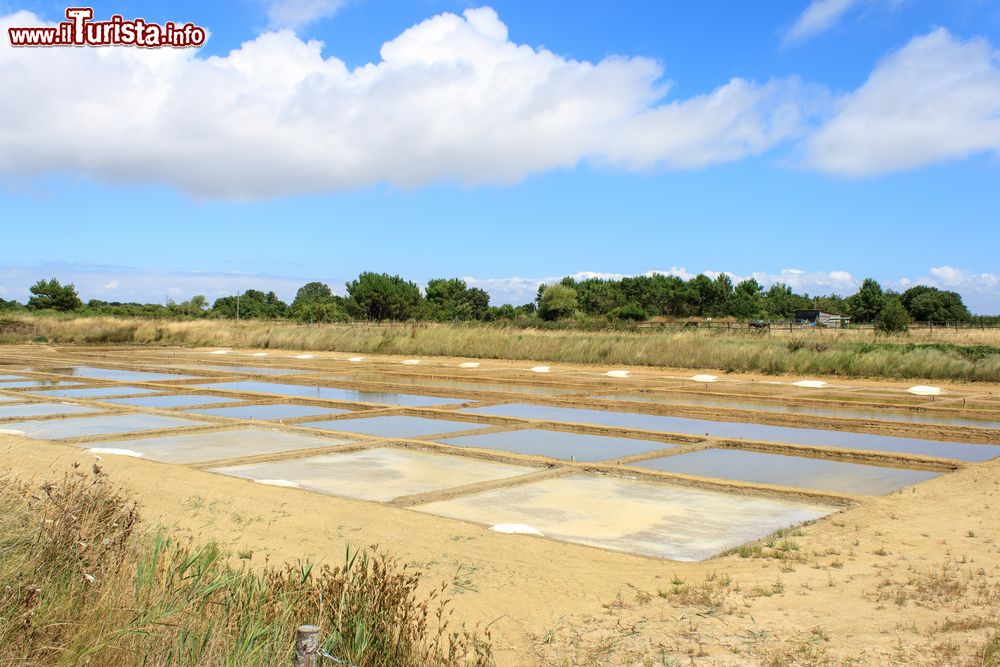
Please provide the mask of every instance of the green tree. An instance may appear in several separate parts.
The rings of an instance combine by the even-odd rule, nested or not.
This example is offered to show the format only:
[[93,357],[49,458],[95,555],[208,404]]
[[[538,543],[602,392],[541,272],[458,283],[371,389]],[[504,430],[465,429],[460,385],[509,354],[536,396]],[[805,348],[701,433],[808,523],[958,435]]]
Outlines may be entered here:
[[867,323],[876,321],[885,304],[885,295],[879,283],[871,278],[866,278],[857,293],[848,299],[848,306],[852,319],[856,322]]
[[399,321],[409,319],[418,313],[422,300],[421,292],[416,284],[405,280],[399,276],[382,273],[364,272],[355,280],[346,284],[349,297],[349,307],[357,317],[375,321],[392,320]]
[[726,273],[719,273],[714,280],[715,286],[715,308],[706,312],[707,315],[714,316],[724,316],[730,314],[730,303],[734,294],[734,288],[732,280]]
[[453,319],[455,315],[455,307],[467,289],[467,284],[459,278],[446,279],[438,278],[429,281],[425,290],[426,300],[432,311],[432,315],[442,319]]
[[189,300],[178,304],[170,303],[168,307],[171,314],[187,317],[203,317],[208,307],[206,296],[200,295],[196,295]]
[[812,300],[805,296],[795,294],[790,287],[782,283],[775,283],[764,293],[764,309],[768,317],[773,320],[791,320],[796,310],[810,308]]
[[289,309],[290,316],[306,323],[329,322],[342,318],[339,300],[333,293],[329,286],[320,282],[309,282],[299,289]]
[[577,310],[577,294],[575,289],[560,283],[541,287],[538,301],[538,315],[544,320],[551,321],[570,316]]
[[876,320],[875,326],[878,331],[886,334],[904,333],[908,331],[910,318],[906,310],[898,298],[887,298]]
[[425,292],[428,316],[439,321],[445,321],[457,319],[464,320],[480,320],[485,319],[489,305],[489,296],[484,290],[477,288],[469,288],[463,280],[456,278],[449,279],[433,279],[428,282]]
[[516,320],[517,312],[511,304],[502,304],[501,306],[495,307],[489,307],[485,316],[484,319],[488,321],[507,320]]
[[716,281],[703,274],[697,274],[688,284],[690,288],[693,301],[693,313],[702,316],[715,316],[721,312],[724,301],[724,297]]
[[754,279],[750,278],[737,284],[729,301],[728,311],[732,316],[744,320],[750,320],[757,319],[763,316],[762,286]]
[[850,310],[847,299],[835,294],[826,296],[819,296],[812,299],[807,309],[814,309],[829,313],[840,314],[849,314]]
[[596,278],[590,278],[578,282],[575,288],[577,292],[578,306],[581,311],[588,315],[604,315],[625,304],[626,300],[620,281],[608,280]]
[[480,288],[468,288],[461,296],[456,308],[457,314],[460,319],[473,320],[482,320],[485,318],[489,308],[489,294]]
[[937,288],[920,285],[907,289],[901,296],[902,305],[914,320],[924,322],[965,322],[971,318],[971,314],[958,293],[951,291],[944,291]]
[[214,302],[212,309],[212,314],[217,317],[232,319],[238,318],[242,319],[277,319],[286,317],[288,313],[288,306],[278,298],[276,294],[272,291],[265,293],[258,290],[247,290],[242,295],[221,297]]
[[28,289],[32,295],[27,303],[28,308],[34,310],[44,310],[49,309],[64,312],[80,309],[83,305],[76,291],[74,284],[61,285],[55,277],[48,281],[40,280]]

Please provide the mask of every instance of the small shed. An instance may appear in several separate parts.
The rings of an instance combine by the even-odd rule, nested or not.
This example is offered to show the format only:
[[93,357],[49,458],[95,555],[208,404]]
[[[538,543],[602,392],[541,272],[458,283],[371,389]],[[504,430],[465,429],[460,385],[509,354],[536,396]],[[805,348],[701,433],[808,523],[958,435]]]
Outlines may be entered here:
[[846,328],[850,323],[850,317],[842,314],[829,313],[819,310],[796,310],[794,316],[796,322],[800,324],[833,328]]

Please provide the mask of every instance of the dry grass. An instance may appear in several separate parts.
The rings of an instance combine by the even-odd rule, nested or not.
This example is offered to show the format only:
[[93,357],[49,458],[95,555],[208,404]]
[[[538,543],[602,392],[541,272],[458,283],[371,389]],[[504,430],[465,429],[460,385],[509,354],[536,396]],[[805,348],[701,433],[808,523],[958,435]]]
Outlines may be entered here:
[[108,318],[78,318],[72,319],[19,317],[9,320],[9,341],[37,339],[58,343],[110,344],[130,343],[336,351],[375,354],[432,355],[613,365],[645,365],[764,373],[956,380],[1000,381],[1000,330],[921,331],[905,337],[887,338],[868,332],[809,331],[764,334],[740,330],[670,330],[610,331],[538,330],[474,324],[354,325],[304,325],[214,320],[180,321],[132,320]]
[[324,650],[359,666],[490,665],[490,645],[471,633],[449,629],[447,603],[439,590],[427,596],[418,596],[419,577],[377,550],[348,552],[343,567],[315,571],[309,564],[280,568],[266,566],[258,572],[232,566],[215,545],[180,545],[161,535],[149,536],[139,530],[139,508],[95,470],[91,475],[76,470],[59,482],[34,489],[0,479],[0,665],[265,665],[290,664],[296,625],[306,622],[320,625]]

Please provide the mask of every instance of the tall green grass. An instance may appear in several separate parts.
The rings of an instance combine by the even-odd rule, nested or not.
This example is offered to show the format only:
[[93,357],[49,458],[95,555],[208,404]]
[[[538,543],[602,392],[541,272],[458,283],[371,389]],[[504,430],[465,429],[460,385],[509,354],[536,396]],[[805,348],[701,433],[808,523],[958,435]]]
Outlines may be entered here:
[[439,591],[418,595],[419,577],[377,549],[347,552],[342,567],[317,569],[307,564],[255,571],[232,566],[215,544],[195,545],[177,543],[161,533],[149,535],[140,530],[137,504],[107,483],[102,474],[75,471],[56,483],[33,489],[9,479],[0,479],[0,665],[197,665],[270,666],[291,663],[296,626],[303,623],[319,624],[325,651],[360,667],[491,664],[489,640],[450,626],[448,604]]
[[949,380],[1000,381],[1000,331],[945,332],[890,338],[867,334],[814,331],[788,334],[717,330],[574,331],[570,330],[540,330],[477,324],[422,324],[389,326],[339,325],[308,326],[262,322],[121,320],[110,318],[24,318],[17,320],[23,341],[37,335],[53,343],[114,344],[131,343],[337,351],[374,354],[430,355],[611,365],[642,365],[777,374],[797,374]]

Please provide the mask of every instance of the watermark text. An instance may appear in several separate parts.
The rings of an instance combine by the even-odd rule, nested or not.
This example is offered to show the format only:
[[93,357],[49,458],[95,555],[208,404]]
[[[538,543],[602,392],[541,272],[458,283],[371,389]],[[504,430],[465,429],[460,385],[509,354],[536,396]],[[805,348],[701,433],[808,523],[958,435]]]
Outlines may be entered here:
[[42,47],[129,46],[145,48],[186,48],[202,46],[207,39],[207,30],[191,23],[179,24],[171,21],[163,24],[148,22],[141,18],[126,20],[120,15],[113,15],[108,21],[93,21],[94,11],[89,7],[72,7],[66,9],[65,16],[67,20],[52,27],[9,27],[8,32],[10,44],[15,47]]

